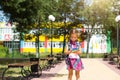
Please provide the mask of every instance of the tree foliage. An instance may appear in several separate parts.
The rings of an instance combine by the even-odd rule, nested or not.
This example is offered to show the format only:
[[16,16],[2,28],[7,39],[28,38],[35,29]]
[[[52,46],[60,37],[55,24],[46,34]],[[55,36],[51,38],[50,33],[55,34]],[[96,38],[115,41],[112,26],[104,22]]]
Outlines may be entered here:
[[[118,0],[93,0],[93,1],[92,5],[88,6],[85,6],[84,12],[85,24],[92,26],[93,29],[95,26],[101,26],[99,27],[106,29],[104,30],[107,30],[102,32],[105,33],[107,36],[107,31],[109,31],[111,32],[111,41],[116,41],[116,37],[117,39],[116,34],[117,34],[116,31],[117,33],[116,29],[117,31],[116,26],[115,17],[117,16],[120,11],[120,1]],[[97,32],[100,33],[100,32],[101,31]]]
[[[117,13],[118,13],[120,9],[120,5],[116,5],[119,3],[119,0],[94,0],[91,6],[85,6],[84,14],[85,18],[85,22],[87,22],[85,24],[93,26],[92,27],[93,29],[96,24],[97,26],[101,25],[101,27],[106,29],[107,30],[111,30],[112,31],[116,26],[115,18]],[[118,9],[117,10],[117,11],[114,10]]]
[[21,32],[27,32],[25,31],[27,28],[27,31],[32,29],[34,25],[34,24],[38,24],[34,27],[37,27],[40,23],[40,22],[44,21],[50,12],[51,11],[50,6],[50,1],[46,0],[1,0],[0,4],[1,6],[1,7],[6,14],[7,16],[9,13],[11,23],[12,22],[16,22],[18,23],[17,28],[18,31]]

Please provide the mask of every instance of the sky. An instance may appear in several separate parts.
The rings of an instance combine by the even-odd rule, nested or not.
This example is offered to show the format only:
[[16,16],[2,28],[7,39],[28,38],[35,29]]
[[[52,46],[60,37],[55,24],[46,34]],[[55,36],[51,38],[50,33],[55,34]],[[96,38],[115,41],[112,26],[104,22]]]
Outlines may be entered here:
[[87,6],[88,4],[90,6],[93,2],[93,0],[84,0]]
[[0,10],[0,22],[7,22],[8,20],[4,15],[2,10],[1,12]]

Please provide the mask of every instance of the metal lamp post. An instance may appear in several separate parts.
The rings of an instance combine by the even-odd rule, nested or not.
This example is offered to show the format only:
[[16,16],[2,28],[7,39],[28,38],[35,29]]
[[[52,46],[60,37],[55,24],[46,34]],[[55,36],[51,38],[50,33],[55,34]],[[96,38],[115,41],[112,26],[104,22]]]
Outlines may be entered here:
[[51,38],[51,57],[53,55],[52,46],[52,29],[53,27],[52,22],[55,21],[55,17],[53,15],[49,15],[48,18],[51,22],[51,36],[50,34]]
[[33,31],[32,33],[36,36],[35,41],[36,53],[36,58],[40,58],[39,45],[39,36],[40,36],[39,32],[39,28],[34,30]]
[[13,27],[13,34],[12,45],[12,58],[14,58],[14,47],[15,49],[14,43],[14,39],[15,27]]
[[115,20],[117,23],[117,54],[120,55],[119,52],[119,25],[120,19],[120,15],[116,16]]

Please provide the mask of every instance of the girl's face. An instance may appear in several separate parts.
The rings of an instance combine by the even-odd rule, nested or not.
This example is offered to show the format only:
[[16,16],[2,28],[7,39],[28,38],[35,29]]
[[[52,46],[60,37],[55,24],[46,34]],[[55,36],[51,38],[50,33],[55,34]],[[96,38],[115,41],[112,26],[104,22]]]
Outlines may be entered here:
[[78,38],[77,34],[71,34],[70,38],[73,42],[77,40]]

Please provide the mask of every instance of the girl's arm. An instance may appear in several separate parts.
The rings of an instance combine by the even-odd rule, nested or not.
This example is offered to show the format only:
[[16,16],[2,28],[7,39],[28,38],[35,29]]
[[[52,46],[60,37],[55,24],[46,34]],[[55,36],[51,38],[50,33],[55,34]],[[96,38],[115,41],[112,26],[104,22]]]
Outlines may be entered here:
[[81,54],[81,46],[79,46],[79,51],[78,49],[77,54]]
[[73,51],[69,50],[68,49],[68,44],[67,46],[66,44],[64,53],[68,55],[69,54]]
[[81,47],[79,45],[79,50],[78,50],[72,53],[81,54]]

